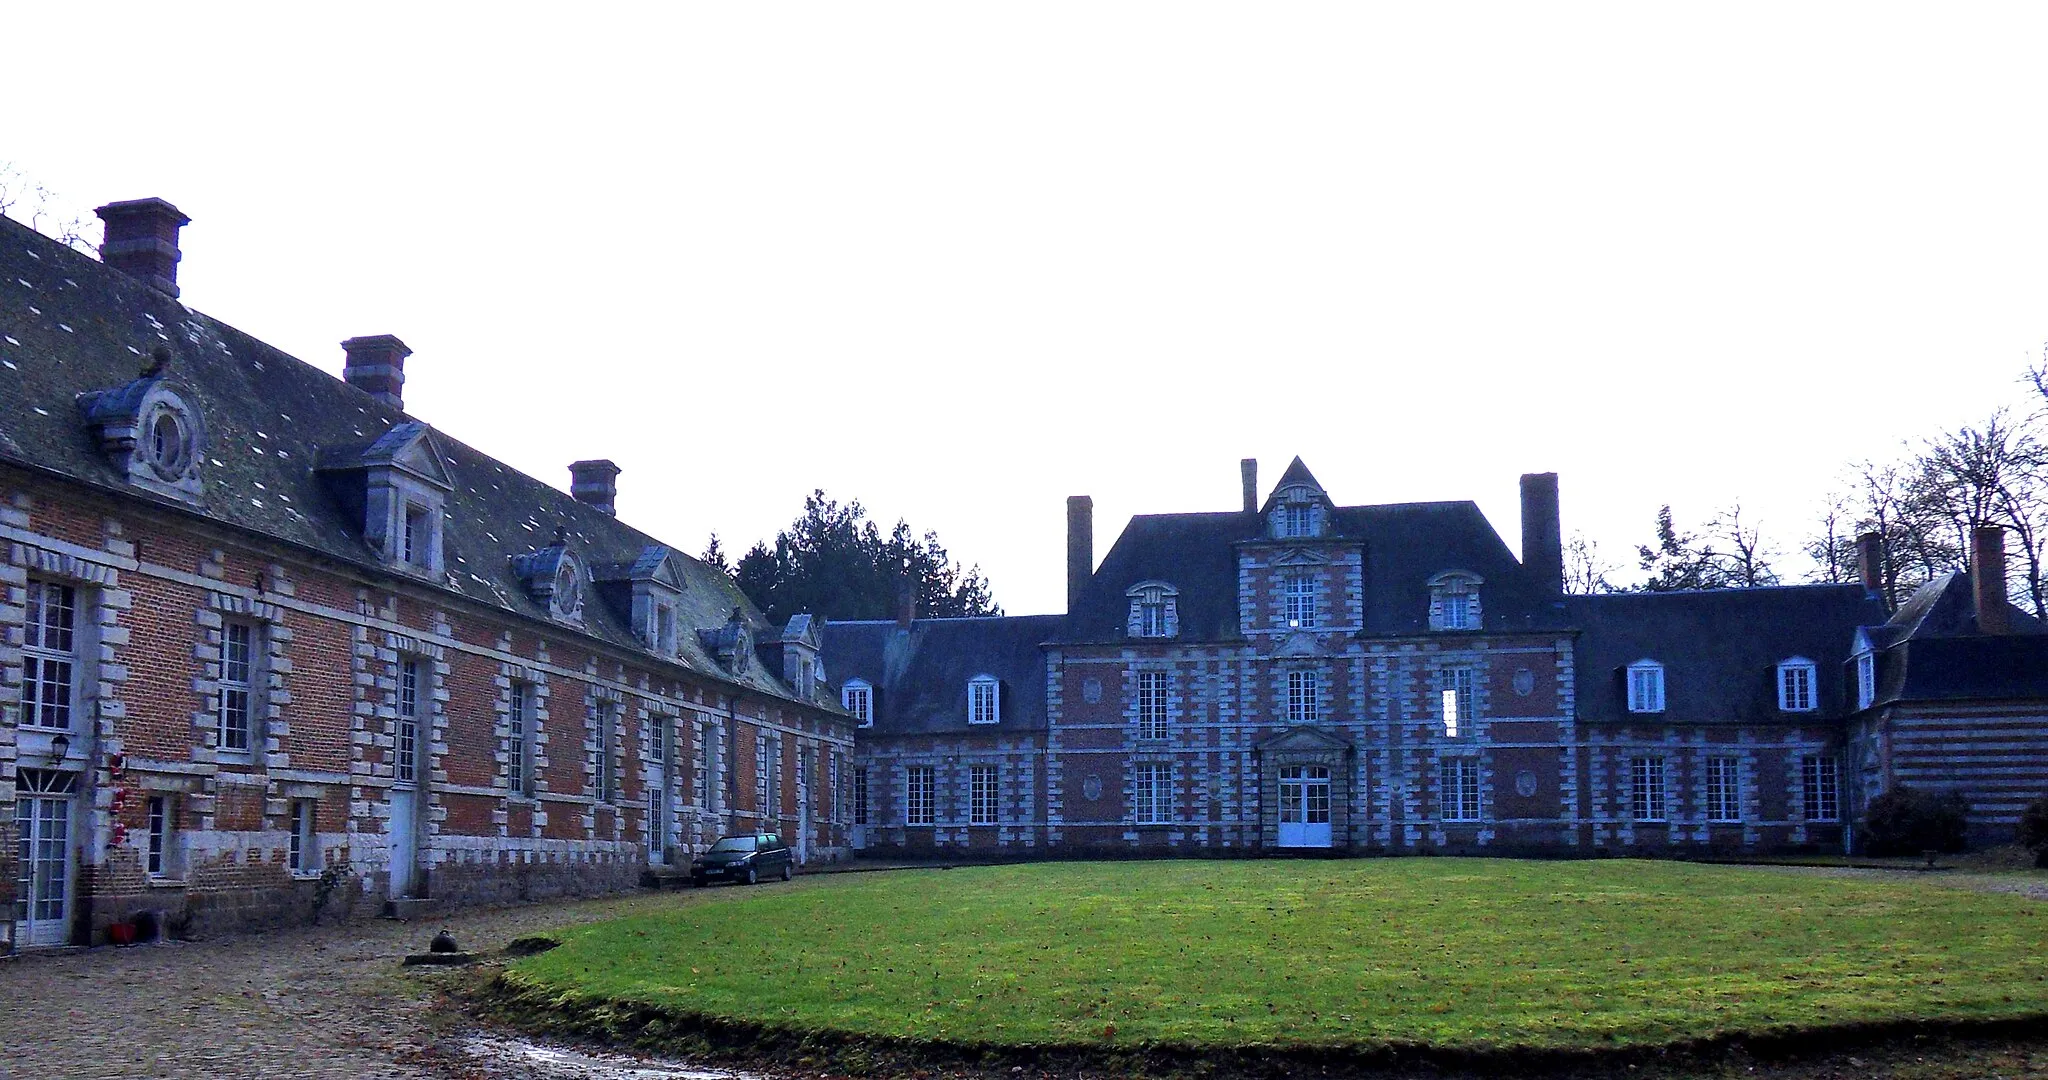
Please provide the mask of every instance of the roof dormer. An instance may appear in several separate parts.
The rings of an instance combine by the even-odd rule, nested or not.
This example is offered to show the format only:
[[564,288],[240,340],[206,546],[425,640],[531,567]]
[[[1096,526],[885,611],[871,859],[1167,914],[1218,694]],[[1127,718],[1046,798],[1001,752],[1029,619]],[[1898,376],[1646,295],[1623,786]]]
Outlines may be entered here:
[[345,503],[362,514],[364,541],[388,567],[434,577],[442,575],[444,565],[443,526],[449,496],[455,487],[444,456],[430,427],[414,420],[396,424],[363,450],[347,447],[324,450],[320,471],[329,477]]
[[566,623],[581,624],[583,616],[584,586],[588,579],[584,565],[569,548],[566,530],[558,529],[551,545],[537,551],[513,557],[513,570],[531,597],[547,607],[550,617]]
[[204,491],[199,469],[206,435],[198,412],[169,377],[171,357],[168,349],[159,345],[140,377],[119,387],[82,395],[78,402],[86,424],[113,466],[130,484],[182,501],[197,502]]
[[671,548],[661,545],[647,545],[632,563],[591,568],[592,579],[610,602],[627,614],[635,633],[645,648],[659,656],[671,659],[677,656],[680,644],[681,599],[685,584]]
[[726,624],[720,628],[697,629],[700,645],[733,675],[743,674],[749,666],[754,646],[753,635],[739,607],[735,605]]
[[1264,510],[1267,536],[1277,539],[1310,539],[1329,535],[1332,530],[1331,505],[1325,492],[1301,459],[1296,457],[1280,479]]

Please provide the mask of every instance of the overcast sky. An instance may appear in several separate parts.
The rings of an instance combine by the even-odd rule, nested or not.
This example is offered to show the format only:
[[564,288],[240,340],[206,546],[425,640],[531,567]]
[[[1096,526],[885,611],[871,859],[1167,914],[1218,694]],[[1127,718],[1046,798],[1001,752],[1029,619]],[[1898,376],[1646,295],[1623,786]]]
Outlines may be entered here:
[[343,337],[393,332],[410,343],[409,411],[458,438],[566,489],[570,460],[608,456],[622,466],[620,516],[693,554],[716,529],[732,552],[788,523],[812,487],[929,529],[986,572],[1010,613],[1060,610],[1065,496],[1095,497],[1098,558],[1132,513],[1234,509],[1239,457],[1258,457],[1265,486],[1299,453],[1340,503],[1474,498],[1514,545],[1518,473],[1561,472],[1564,522],[1620,557],[1666,501],[1695,523],[1737,499],[1781,547],[1793,548],[1843,465],[2022,400],[2015,380],[2048,338],[2048,7],[1837,5],[1152,5],[924,4],[489,7],[260,5],[200,11],[55,3],[11,10],[0,154],[77,206],[160,195],[190,214],[180,275],[186,302],[338,375]]

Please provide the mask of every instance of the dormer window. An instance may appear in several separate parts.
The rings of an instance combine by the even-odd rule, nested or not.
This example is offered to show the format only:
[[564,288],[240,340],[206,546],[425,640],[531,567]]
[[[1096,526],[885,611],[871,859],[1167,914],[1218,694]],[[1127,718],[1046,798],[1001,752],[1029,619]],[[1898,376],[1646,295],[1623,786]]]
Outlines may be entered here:
[[1466,571],[1454,570],[1438,574],[1429,581],[1430,598],[1429,625],[1432,631],[1476,630],[1482,628],[1481,609],[1478,587],[1484,581],[1477,575]]
[[657,604],[655,608],[655,627],[654,642],[656,650],[663,656],[674,656],[677,650],[675,607],[670,604]]
[[364,540],[386,565],[430,577],[443,573],[443,529],[446,501],[454,486],[432,433],[424,424],[411,421],[394,426],[366,449],[336,448],[323,451],[324,462],[318,468],[353,489],[359,483],[362,496]]
[[1665,673],[1663,664],[1645,658],[1628,666],[1627,674],[1628,711],[1635,713],[1662,713],[1665,709]]
[[513,561],[514,572],[524,583],[530,596],[545,606],[551,617],[565,622],[580,623],[582,619],[585,574],[581,562],[569,551],[566,530],[558,530],[552,544],[535,552],[515,557]]
[[871,685],[863,680],[851,680],[842,687],[842,707],[855,718],[858,728],[869,728],[873,726],[873,693]]
[[999,682],[992,676],[980,675],[969,682],[969,724],[992,725],[1000,722],[1000,703]]
[[1274,495],[1278,503],[1273,511],[1271,527],[1275,537],[1286,539],[1314,538],[1322,534],[1322,505],[1316,488],[1303,484],[1295,484],[1282,489]]
[[427,507],[408,501],[405,506],[401,543],[400,560],[416,569],[428,570],[436,563],[433,554],[437,539],[430,512]]
[[1130,604],[1127,632],[1128,636],[1148,638],[1168,638],[1178,636],[1177,588],[1166,582],[1147,581],[1132,587],[1126,594]]
[[1314,535],[1314,521],[1313,506],[1308,504],[1292,504],[1284,507],[1283,535],[1289,537],[1308,537]]
[[1858,710],[1871,708],[1875,697],[1875,653],[1867,648],[1855,656],[1857,687]]
[[1795,657],[1778,664],[1777,679],[1780,710],[1790,712],[1804,712],[1817,710],[1817,696],[1816,687],[1817,665],[1802,657]]
[[133,484],[162,495],[195,502],[204,490],[199,474],[200,448],[204,433],[196,410],[168,383],[169,352],[160,351],[140,378],[116,388],[82,395],[78,402],[86,424],[117,471]]

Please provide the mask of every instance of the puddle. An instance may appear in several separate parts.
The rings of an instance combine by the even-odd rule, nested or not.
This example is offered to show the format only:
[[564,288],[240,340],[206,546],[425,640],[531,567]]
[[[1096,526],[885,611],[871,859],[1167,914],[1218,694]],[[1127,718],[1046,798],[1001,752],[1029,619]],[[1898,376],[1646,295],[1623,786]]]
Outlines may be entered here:
[[464,1042],[472,1063],[483,1068],[487,1076],[529,1078],[533,1080],[770,1080],[761,1074],[693,1067],[656,1060],[555,1046],[513,1037],[476,1035]]

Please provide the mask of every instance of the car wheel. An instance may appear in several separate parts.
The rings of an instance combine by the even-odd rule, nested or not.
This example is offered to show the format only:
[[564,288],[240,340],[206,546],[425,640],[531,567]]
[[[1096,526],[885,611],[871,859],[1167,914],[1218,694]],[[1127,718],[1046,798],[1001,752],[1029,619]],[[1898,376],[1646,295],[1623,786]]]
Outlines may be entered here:
[[793,876],[793,864],[785,863],[783,867],[781,877],[786,882],[792,880]]
[[748,885],[753,885],[757,883],[758,879],[758,874],[755,867],[749,866],[746,871],[744,883]]
[[708,883],[706,878],[699,876],[693,876],[691,880],[693,887],[698,888],[703,888],[707,887]]

